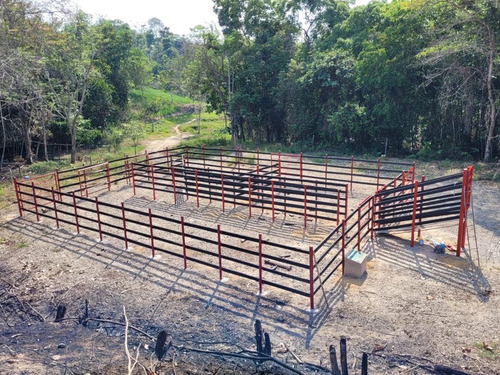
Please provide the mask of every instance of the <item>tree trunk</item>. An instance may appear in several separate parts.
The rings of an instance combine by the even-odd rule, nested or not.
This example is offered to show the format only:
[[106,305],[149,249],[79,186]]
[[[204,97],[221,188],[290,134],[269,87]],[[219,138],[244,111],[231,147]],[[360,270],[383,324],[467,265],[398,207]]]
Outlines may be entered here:
[[30,124],[24,124],[23,126],[23,130],[26,149],[25,159],[28,164],[32,164],[33,162],[33,153],[31,148],[32,144],[30,128]]
[[233,149],[236,149],[238,144],[238,129],[237,125],[236,120],[233,114],[230,114],[230,119],[231,125],[230,123],[231,129],[231,141]]
[[44,120],[42,124],[43,128],[43,137],[44,155],[44,159],[45,161],[49,161],[48,151],[47,142],[47,136],[46,123]]
[[198,134],[202,133],[201,132],[201,118],[202,104],[201,99],[200,97],[198,104]]
[[76,161],[76,127],[77,117],[76,115],[72,122],[69,118],[68,121],[68,126],[70,131],[71,139],[71,159],[70,161],[73,165]]
[[490,44],[490,49],[488,65],[487,85],[489,106],[489,123],[487,127],[488,131],[485,148],[484,162],[488,162],[491,158],[493,141],[494,137],[494,133],[496,122],[496,111],[495,100],[493,94],[493,87],[492,83],[493,71],[496,49],[496,40],[492,30],[489,28]]
[[5,154],[6,144],[6,129],[5,122],[4,118],[3,113],[2,103],[0,101],[0,118],[2,126],[3,145],[2,149],[2,153],[0,161],[0,170],[3,166],[3,163]]

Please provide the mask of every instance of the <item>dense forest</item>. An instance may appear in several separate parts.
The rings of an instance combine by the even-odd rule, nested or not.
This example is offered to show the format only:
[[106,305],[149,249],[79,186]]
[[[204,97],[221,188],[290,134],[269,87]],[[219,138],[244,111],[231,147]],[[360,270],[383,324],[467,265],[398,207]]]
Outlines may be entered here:
[[[65,1],[1,0],[0,6],[0,114],[2,129],[0,146],[2,163],[18,158],[33,162],[36,154],[48,159],[50,145],[69,144],[73,163],[76,148],[116,142],[125,136],[138,137],[141,125],[130,125],[130,90],[151,86],[205,103],[207,110],[223,114],[234,144],[243,142],[293,144],[301,148],[440,158],[470,158],[492,161],[499,158],[500,132],[496,124],[500,102],[499,53],[500,21],[499,2],[489,0],[413,0],[373,1],[365,6],[355,6],[348,0],[214,0],[214,8],[219,20],[218,27],[196,26],[188,36],[174,35],[158,18],[153,18],[139,31],[118,20],[94,20],[86,13],[70,11]],[[153,115],[159,112],[163,103],[157,102],[145,110]]]

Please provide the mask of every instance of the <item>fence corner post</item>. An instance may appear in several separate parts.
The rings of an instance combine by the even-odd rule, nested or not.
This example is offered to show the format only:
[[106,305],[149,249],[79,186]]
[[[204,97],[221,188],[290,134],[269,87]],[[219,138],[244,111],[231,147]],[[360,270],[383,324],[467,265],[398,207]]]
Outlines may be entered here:
[[19,214],[22,218],[22,210],[21,199],[21,195],[17,181],[16,177],[14,177],[13,180],[14,185],[15,189],[17,203],[18,205]]
[[414,182],[413,202],[412,217],[411,232],[411,236],[410,247],[414,247],[415,228],[416,222],[417,198],[418,200],[418,181]]

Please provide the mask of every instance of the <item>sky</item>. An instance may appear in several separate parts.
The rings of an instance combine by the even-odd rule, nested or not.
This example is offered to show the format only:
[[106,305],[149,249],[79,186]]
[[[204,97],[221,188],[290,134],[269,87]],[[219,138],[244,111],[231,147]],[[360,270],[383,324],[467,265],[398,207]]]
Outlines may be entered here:
[[[161,20],[165,26],[169,27],[170,31],[179,35],[186,35],[190,33],[190,29],[197,25],[204,25],[217,24],[217,18],[213,11],[213,5],[212,0],[142,0],[138,1],[122,0],[72,0],[81,10],[97,17],[101,16],[107,19],[118,19],[128,23],[133,29],[140,29],[142,25],[146,25],[148,20],[155,17]],[[355,4],[360,5],[365,3],[369,0],[357,0]]]

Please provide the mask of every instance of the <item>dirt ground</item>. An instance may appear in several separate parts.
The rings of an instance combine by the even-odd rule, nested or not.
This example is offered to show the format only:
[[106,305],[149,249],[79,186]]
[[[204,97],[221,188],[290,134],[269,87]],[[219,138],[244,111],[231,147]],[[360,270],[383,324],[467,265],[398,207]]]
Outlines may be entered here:
[[[317,309],[309,312],[307,299],[271,289],[259,297],[255,285],[247,280],[232,276],[220,283],[215,271],[190,264],[185,271],[180,261],[166,257],[151,259],[149,249],[137,247],[127,252],[117,240],[97,242],[94,234],[75,235],[71,227],[55,230],[50,219],[38,224],[32,214],[19,219],[15,204],[2,212],[0,230],[0,374],[255,374],[328,373],[330,344],[338,347],[340,337],[347,337],[348,359],[351,374],[360,374],[362,352],[369,352],[369,374],[417,374],[440,373],[436,365],[446,366],[469,374],[500,374],[499,282],[500,278],[500,224],[497,207],[500,197],[499,185],[478,181],[473,184],[474,212],[478,243],[459,258],[452,253],[436,254],[429,243],[410,249],[407,232],[380,235],[366,243],[363,250],[369,257],[367,273],[361,279],[341,278],[327,288],[326,298],[318,297]],[[273,227],[269,218],[235,221],[230,212],[224,215],[211,205],[204,214],[186,203],[177,208],[185,214],[198,215],[195,219],[235,226],[235,230],[268,231],[270,237],[286,239],[287,234]],[[274,358],[290,368],[271,361],[260,363],[248,358],[249,351],[255,351],[253,327],[258,318],[272,341]],[[455,222],[424,229],[423,234],[453,245],[456,241]],[[160,364],[154,357],[154,337],[164,329],[173,344]],[[124,308],[130,325],[127,338],[131,356],[135,356],[137,349],[139,365],[129,372],[125,345]],[[309,235],[292,239],[307,244],[326,229],[310,229]],[[66,307],[65,319],[54,323],[57,308]],[[363,199],[367,195],[363,191],[354,193],[354,201]],[[239,353],[240,357],[215,355],[214,353]],[[120,201],[125,198],[114,195],[102,198]]]

